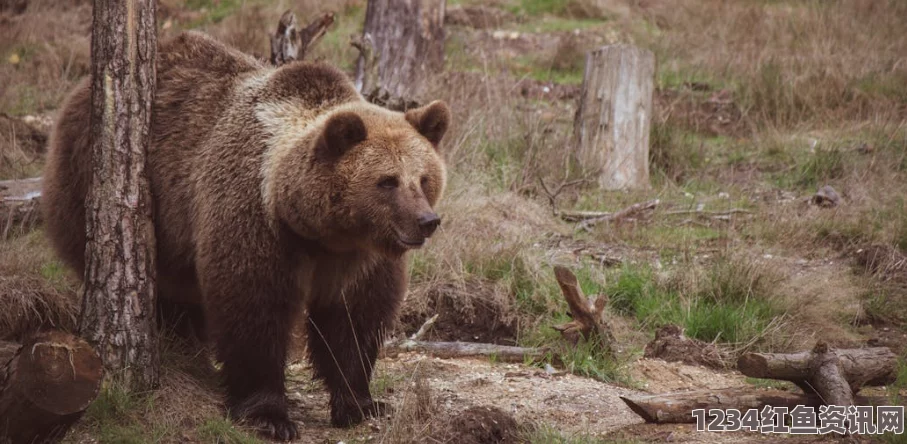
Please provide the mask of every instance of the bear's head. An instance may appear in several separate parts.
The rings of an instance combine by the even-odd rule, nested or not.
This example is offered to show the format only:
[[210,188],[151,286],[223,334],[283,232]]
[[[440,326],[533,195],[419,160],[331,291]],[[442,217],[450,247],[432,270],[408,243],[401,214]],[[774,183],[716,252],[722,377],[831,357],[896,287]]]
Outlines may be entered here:
[[442,222],[434,209],[444,190],[446,179],[445,165],[439,151],[440,143],[449,125],[450,112],[445,102],[435,101],[425,106],[402,113],[389,111],[373,105],[361,102],[341,106],[316,119],[302,141],[302,152],[286,156],[280,162],[275,200],[276,216],[299,235],[318,241],[328,248],[337,251],[363,248],[393,254],[401,254],[408,250],[421,247]]

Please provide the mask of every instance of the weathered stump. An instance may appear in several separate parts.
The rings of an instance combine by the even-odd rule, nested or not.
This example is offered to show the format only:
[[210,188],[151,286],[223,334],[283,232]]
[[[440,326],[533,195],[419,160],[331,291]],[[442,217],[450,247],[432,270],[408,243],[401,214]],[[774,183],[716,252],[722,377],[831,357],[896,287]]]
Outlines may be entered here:
[[271,46],[270,63],[277,66],[297,60],[304,60],[309,51],[326,33],[328,29],[335,21],[334,13],[326,13],[313,20],[306,28],[298,29],[298,22],[296,16],[291,10],[286,10],[280,19],[275,34],[270,36]]
[[55,442],[61,439],[72,425],[81,417],[85,410],[98,394],[103,376],[103,364],[95,350],[83,339],[58,331],[40,333],[25,341],[8,363],[5,359],[0,368],[0,442],[21,443]]
[[649,188],[649,138],[655,65],[655,57],[650,51],[627,45],[612,45],[600,48],[587,54],[582,93],[574,124],[574,135],[577,159],[587,171],[598,172],[599,187],[609,190]]
[[419,100],[426,87],[426,78],[444,66],[444,22],[445,0],[370,0],[367,5],[365,24],[362,39],[354,43],[361,53],[357,63],[356,84],[360,92],[372,101],[379,101],[392,107],[395,103],[404,108],[411,106],[411,102]]
[[554,266],[555,277],[569,307],[572,321],[552,327],[561,333],[563,337],[575,345],[581,338],[587,341],[595,341],[599,347],[609,355],[613,355],[613,347],[616,342],[609,325],[602,320],[603,313],[609,299],[605,294],[600,295],[592,301],[588,300],[584,294],[574,273],[562,266]]

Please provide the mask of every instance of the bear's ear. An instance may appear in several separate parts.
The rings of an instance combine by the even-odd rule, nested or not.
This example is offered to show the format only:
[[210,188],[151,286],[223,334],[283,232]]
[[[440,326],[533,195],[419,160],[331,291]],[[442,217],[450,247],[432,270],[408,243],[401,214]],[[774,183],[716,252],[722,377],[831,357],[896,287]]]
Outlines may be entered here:
[[356,144],[363,141],[367,138],[367,132],[365,124],[360,116],[353,112],[347,111],[343,111],[335,114],[329,118],[325,124],[316,146],[315,150],[316,158],[323,161],[334,162]]
[[445,102],[436,100],[425,106],[411,110],[406,112],[405,117],[408,122],[422,135],[437,148],[446,132],[448,128],[451,117],[450,110]]

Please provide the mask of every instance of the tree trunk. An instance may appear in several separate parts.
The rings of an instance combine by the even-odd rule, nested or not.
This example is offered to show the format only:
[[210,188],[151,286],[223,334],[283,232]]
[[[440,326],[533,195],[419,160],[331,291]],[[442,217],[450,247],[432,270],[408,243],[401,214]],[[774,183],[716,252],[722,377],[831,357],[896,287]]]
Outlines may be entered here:
[[655,57],[650,51],[626,45],[613,45],[603,47],[587,54],[582,93],[574,124],[574,135],[578,160],[586,171],[598,172],[598,181],[601,188],[609,190],[649,188],[649,138],[655,65]]
[[[692,414],[693,409],[718,409],[722,410],[735,409],[744,412],[749,409],[760,410],[767,405],[792,409],[799,404],[816,408],[823,404],[819,395],[794,393],[777,390],[760,390],[750,387],[736,387],[727,389],[694,391],[635,397],[620,397],[631,409],[647,422],[652,423],[692,423],[696,421]],[[879,398],[857,397],[857,402],[861,405],[885,404],[886,400]]]
[[[361,53],[357,63],[356,84],[363,96],[374,98],[383,96],[384,101],[399,102],[406,108],[409,101],[418,101],[424,92],[426,80],[429,75],[443,67],[444,59],[444,20],[445,0],[368,0],[362,43],[366,42],[372,47]],[[370,67],[369,50],[374,58],[374,67]]]
[[60,440],[98,394],[103,374],[103,366],[100,358],[87,342],[80,338],[58,331],[51,331],[38,334],[23,343],[11,360],[0,361],[0,442],[21,443],[55,442]]
[[86,204],[87,239],[83,305],[80,326],[81,333],[97,348],[109,373],[137,391],[157,386],[159,374],[158,339],[154,322],[155,284],[155,241],[152,220],[152,204],[145,160],[149,138],[150,121],[155,79],[156,34],[155,0],[94,0],[92,47],[92,99],[91,128],[93,176]]

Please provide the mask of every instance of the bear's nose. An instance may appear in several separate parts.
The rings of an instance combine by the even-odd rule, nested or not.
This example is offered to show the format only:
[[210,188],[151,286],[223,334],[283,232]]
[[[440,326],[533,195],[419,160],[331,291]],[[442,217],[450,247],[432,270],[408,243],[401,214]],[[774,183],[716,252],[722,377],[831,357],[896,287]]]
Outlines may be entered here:
[[418,222],[421,232],[424,237],[430,237],[435,231],[441,222],[440,218],[437,214],[432,212],[433,213],[426,213],[422,215],[418,218]]

